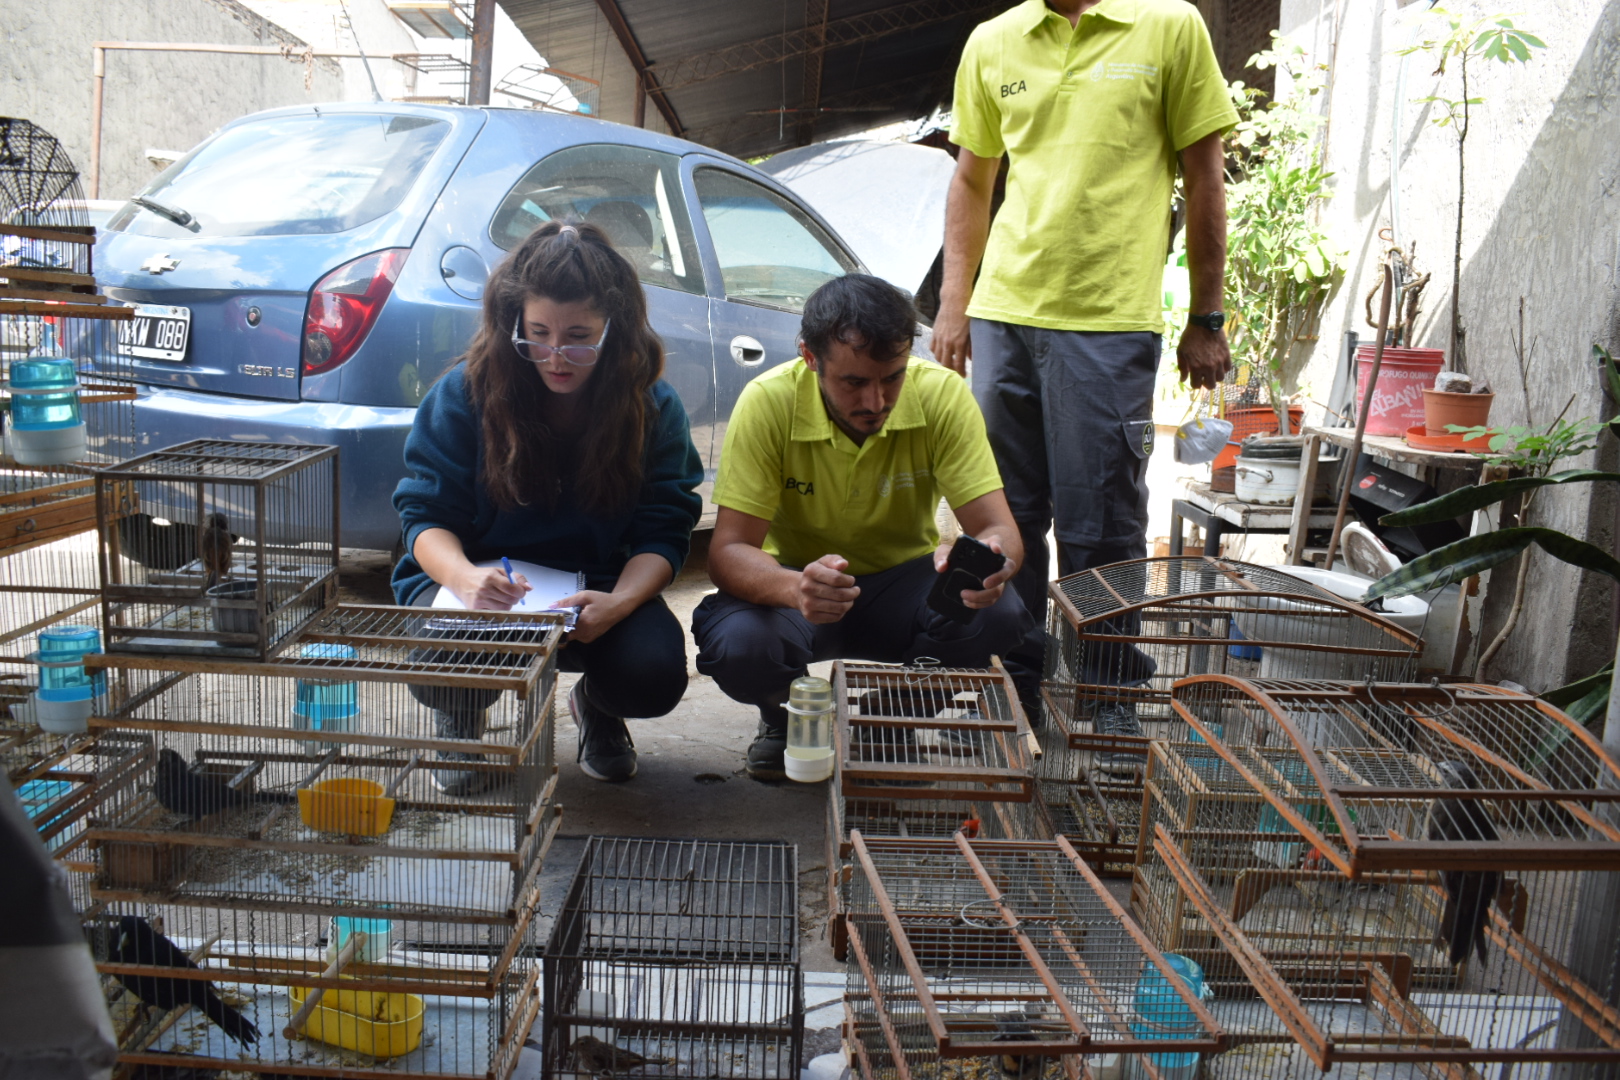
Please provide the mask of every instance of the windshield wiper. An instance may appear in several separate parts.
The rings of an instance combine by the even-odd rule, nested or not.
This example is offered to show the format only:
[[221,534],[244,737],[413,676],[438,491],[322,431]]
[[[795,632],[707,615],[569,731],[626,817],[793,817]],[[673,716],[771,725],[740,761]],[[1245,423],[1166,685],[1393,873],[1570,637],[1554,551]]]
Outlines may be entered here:
[[145,196],[135,196],[130,201],[173,222],[178,225],[196,231],[195,220],[191,214],[183,209],[171,206]]

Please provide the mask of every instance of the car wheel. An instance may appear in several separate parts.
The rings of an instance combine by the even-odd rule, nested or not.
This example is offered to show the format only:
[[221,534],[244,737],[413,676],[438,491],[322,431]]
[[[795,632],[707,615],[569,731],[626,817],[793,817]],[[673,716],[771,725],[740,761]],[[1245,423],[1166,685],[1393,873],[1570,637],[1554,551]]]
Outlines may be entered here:
[[125,556],[150,569],[167,571],[178,569],[198,557],[196,525],[188,524],[160,524],[150,515],[137,513],[121,519],[118,525],[120,546]]

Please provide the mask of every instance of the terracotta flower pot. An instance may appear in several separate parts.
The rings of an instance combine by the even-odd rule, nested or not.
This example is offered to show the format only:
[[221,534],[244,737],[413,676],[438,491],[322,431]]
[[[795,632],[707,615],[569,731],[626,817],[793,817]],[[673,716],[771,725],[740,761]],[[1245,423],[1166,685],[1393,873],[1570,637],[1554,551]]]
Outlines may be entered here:
[[1294,434],[1299,433],[1304,414],[1304,407],[1291,405],[1289,409],[1290,432],[1278,434],[1276,413],[1272,405],[1229,408],[1224,417],[1234,425],[1228,444],[1212,463],[1212,471],[1235,466],[1240,444],[1249,435]]
[[1468,427],[1486,426],[1494,397],[1493,393],[1474,394],[1437,391],[1432,389],[1423,389],[1425,434],[1432,436],[1450,435],[1449,426]]

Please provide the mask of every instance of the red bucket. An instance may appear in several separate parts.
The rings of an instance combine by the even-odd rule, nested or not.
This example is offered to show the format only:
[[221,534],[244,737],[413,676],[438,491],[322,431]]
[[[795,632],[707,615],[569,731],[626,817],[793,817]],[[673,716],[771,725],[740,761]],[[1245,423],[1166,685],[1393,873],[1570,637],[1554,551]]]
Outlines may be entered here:
[[[1423,389],[1431,389],[1444,363],[1444,351],[1439,349],[1385,347],[1375,395],[1371,403],[1365,431],[1368,435],[1404,436],[1410,427],[1424,425]],[[1356,408],[1361,408],[1376,352],[1375,345],[1360,345],[1357,350],[1357,377]]]

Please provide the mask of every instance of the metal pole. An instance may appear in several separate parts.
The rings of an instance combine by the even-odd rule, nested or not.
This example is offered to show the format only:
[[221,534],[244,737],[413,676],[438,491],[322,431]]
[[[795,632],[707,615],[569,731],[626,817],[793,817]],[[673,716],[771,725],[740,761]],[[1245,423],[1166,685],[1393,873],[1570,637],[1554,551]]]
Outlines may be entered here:
[[495,0],[476,0],[473,20],[471,66],[467,105],[489,105],[492,85],[492,54],[495,10]]
[[105,48],[99,43],[92,46],[93,62],[93,92],[90,139],[89,178],[89,197],[96,200],[100,195],[100,168],[105,69]]
[[1387,259],[1382,265],[1383,281],[1375,355],[1367,386],[1359,409],[1353,444],[1342,470],[1342,483],[1335,521],[1325,562],[1325,569],[1332,571],[1345,519],[1356,466],[1361,454],[1366,427],[1381,367],[1387,333],[1393,290],[1392,269]]

